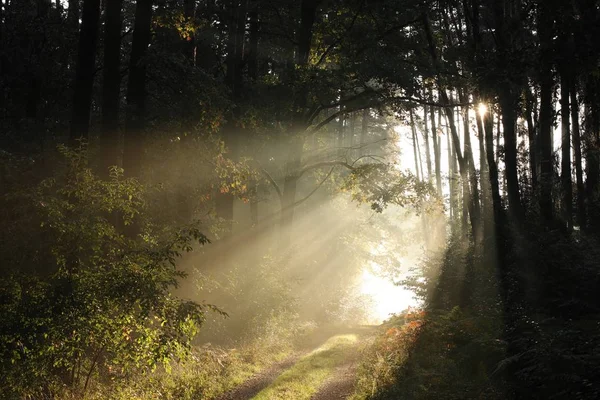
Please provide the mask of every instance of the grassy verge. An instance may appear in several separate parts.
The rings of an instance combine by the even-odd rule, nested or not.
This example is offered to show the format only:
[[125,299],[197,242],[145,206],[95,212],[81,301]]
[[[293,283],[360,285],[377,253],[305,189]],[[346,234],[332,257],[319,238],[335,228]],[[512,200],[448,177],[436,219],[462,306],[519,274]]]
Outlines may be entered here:
[[270,319],[249,338],[226,346],[219,346],[208,344],[194,348],[191,355],[184,360],[156,370],[124,376],[114,372],[104,371],[103,375],[112,378],[95,380],[86,398],[93,400],[107,399],[122,400],[150,400],[154,399],[169,400],[181,400],[214,399],[236,387],[263,370],[293,355],[301,344],[300,342],[310,331],[293,319],[279,317]]
[[326,379],[333,373],[336,368],[344,363],[355,349],[358,338],[355,334],[333,336],[320,347],[304,357],[294,366],[282,374],[268,387],[253,398],[257,400],[292,399],[298,400],[309,399],[314,395]]
[[97,399],[115,399],[142,400],[153,399],[180,400],[213,399],[241,384],[255,374],[275,363],[279,362],[291,355],[293,351],[292,347],[278,348],[251,346],[241,346],[237,349],[227,349],[209,346],[197,348],[188,360],[174,365],[168,370],[162,369],[146,375],[141,375],[120,383],[109,385],[98,385],[94,393],[88,398]]

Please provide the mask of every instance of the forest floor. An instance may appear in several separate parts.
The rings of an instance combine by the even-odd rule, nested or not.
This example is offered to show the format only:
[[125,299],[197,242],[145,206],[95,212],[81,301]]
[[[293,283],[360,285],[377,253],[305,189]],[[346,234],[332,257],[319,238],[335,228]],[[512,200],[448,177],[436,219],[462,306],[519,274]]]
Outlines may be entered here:
[[332,328],[320,331],[311,337],[300,350],[281,362],[255,375],[236,388],[218,398],[218,400],[273,400],[277,399],[294,400],[316,400],[345,399],[353,395],[357,367],[360,361],[360,350],[372,337],[376,327],[363,326],[352,328]]

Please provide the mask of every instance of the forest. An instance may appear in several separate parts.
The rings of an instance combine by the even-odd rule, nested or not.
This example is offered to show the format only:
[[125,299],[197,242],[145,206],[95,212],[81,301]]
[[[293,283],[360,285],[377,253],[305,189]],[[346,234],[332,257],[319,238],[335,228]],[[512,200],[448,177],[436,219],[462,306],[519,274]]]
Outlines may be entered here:
[[600,124],[600,0],[0,0],[0,400],[181,399],[353,399],[600,399]]

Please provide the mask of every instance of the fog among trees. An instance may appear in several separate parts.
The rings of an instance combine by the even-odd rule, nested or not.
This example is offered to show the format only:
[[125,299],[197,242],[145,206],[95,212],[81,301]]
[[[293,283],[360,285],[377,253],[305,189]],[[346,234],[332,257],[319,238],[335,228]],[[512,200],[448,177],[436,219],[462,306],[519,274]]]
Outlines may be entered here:
[[0,399],[600,399],[600,51],[600,3],[595,0],[64,0],[0,0]]

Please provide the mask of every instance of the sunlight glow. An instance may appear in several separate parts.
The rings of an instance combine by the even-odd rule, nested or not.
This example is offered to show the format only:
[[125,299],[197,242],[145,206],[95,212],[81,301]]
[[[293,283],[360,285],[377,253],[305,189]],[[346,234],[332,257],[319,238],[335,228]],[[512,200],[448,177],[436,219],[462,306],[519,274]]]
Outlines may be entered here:
[[371,297],[374,301],[373,320],[374,323],[379,323],[389,318],[391,314],[399,313],[412,306],[416,306],[420,303],[414,298],[414,293],[401,286],[396,286],[388,279],[375,275],[368,269],[364,269],[361,276],[361,282],[360,289],[362,293]]
[[478,106],[478,113],[481,118],[483,118],[486,114],[488,112],[488,108],[486,104],[484,103],[480,103]]

